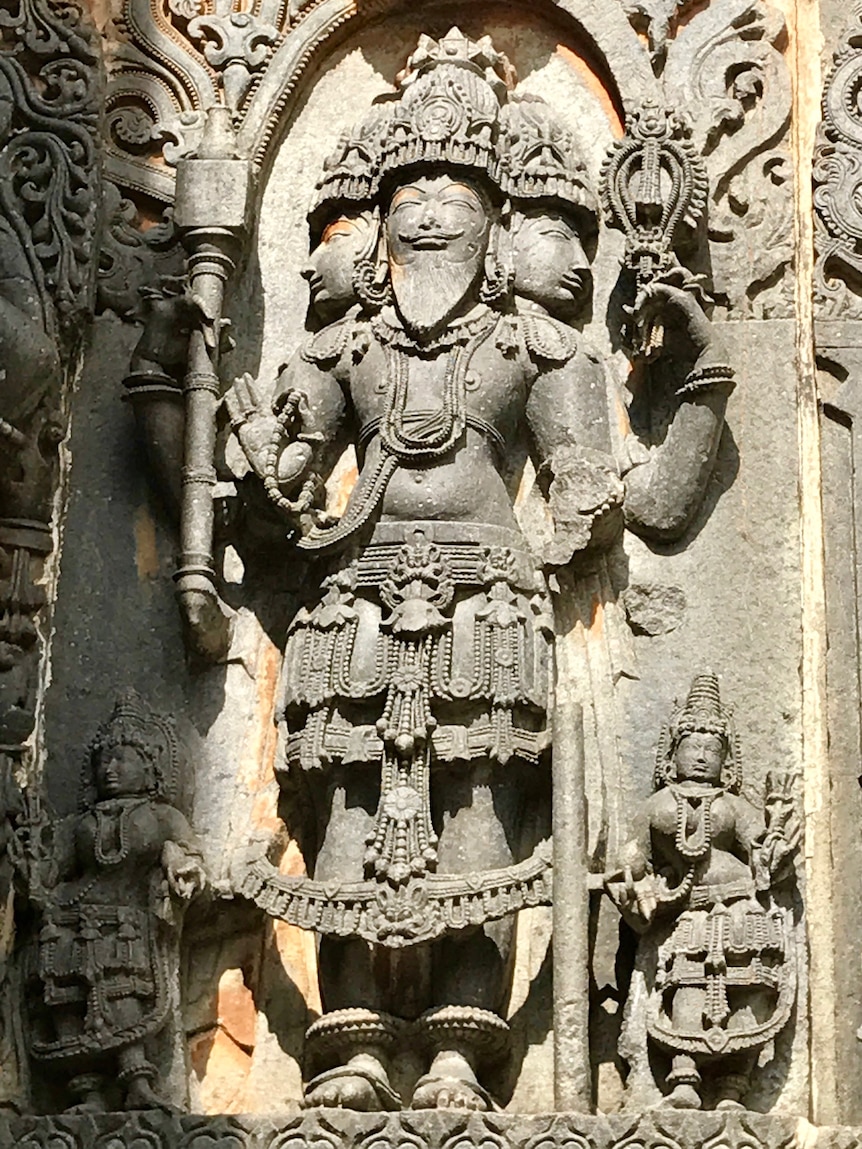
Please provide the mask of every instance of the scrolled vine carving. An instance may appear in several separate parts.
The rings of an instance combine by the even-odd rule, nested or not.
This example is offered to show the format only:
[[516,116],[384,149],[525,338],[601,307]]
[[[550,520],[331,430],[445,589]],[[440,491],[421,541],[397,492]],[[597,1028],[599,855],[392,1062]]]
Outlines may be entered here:
[[65,385],[93,307],[96,264],[94,246],[101,181],[100,122],[103,80],[97,35],[77,4],[19,0],[0,11],[0,361],[3,368],[0,402],[0,638],[0,744],[16,754],[33,729],[40,651],[38,615],[46,600],[40,581],[43,560],[52,548],[51,515],[58,464],[58,446],[66,431]]
[[822,106],[823,115],[814,160],[814,202],[817,215],[816,243],[815,288],[822,314],[858,318],[862,315],[862,213],[860,209],[860,190],[862,186],[862,117],[859,110],[859,94],[862,89],[862,48],[860,44],[862,17],[857,11],[843,36],[843,43],[834,54],[832,66],[825,79]]
[[[731,0],[693,15],[669,44],[662,78],[665,98],[670,105],[687,109],[692,118],[694,146],[704,155],[709,179],[708,230],[710,245],[712,287],[717,301],[732,314],[783,315],[788,309],[786,271],[792,259],[792,206],[789,159],[785,138],[791,111],[790,79],[782,53],[787,36],[782,14],[760,0]],[[740,273],[740,251],[751,271]]]

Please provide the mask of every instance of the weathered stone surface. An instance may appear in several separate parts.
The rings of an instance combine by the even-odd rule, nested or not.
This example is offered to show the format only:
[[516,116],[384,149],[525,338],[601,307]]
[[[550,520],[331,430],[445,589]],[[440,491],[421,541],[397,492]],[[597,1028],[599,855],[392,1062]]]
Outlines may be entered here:
[[[459,320],[455,277],[410,297],[397,272],[392,336],[373,371],[379,340],[369,318],[386,289],[383,249],[366,250],[380,222],[388,234],[405,139],[430,145],[411,181],[447,175],[431,151],[452,135],[452,101],[388,134],[383,192],[362,166],[378,121],[403,105],[386,97],[422,33],[443,39],[454,18],[439,5],[361,7],[339,0],[243,5],[120,0],[95,6],[109,64],[105,216],[100,317],[73,397],[66,479],[50,663],[33,660],[32,690],[10,680],[8,711],[35,715],[36,681],[46,685],[39,742],[5,772],[44,776],[55,808],[73,816],[80,747],[116,689],[131,686],[177,718],[211,892],[188,915],[172,999],[177,1031],[156,1055],[176,1100],[204,1113],[269,1115],[227,1120],[148,1115],[10,1119],[0,1135],[29,1146],[267,1146],[388,1142],[443,1149],[464,1145],[638,1147],[830,1145],[841,1136],[773,1116],[616,1112],[609,1120],[552,1116],[554,1107],[632,1108],[618,1045],[626,998],[636,994],[635,941],[599,888],[651,792],[656,731],[697,670],[713,667],[733,704],[746,758],[746,799],[757,805],[769,771],[806,769],[806,876],[818,892],[811,948],[817,992],[809,999],[805,917],[798,896],[789,947],[798,958],[800,1007],[745,1101],[756,1111],[858,1120],[862,1077],[859,881],[859,670],[854,533],[855,332],[820,337],[823,467],[811,469],[818,414],[812,407],[807,133],[816,116],[816,20],[837,27],[837,4],[717,0],[705,5],[579,0],[544,7],[475,5],[456,14],[473,42],[488,35],[521,77],[506,104],[485,213],[495,234],[483,258],[484,305],[523,332],[529,371],[578,360],[564,396],[547,404],[528,437],[519,414],[495,425],[494,395],[521,389],[506,333],[493,329],[494,362],[464,382],[471,414],[498,428],[505,510],[550,573],[554,615],[508,577],[448,595],[433,553],[371,572],[366,542],[355,553],[366,583],[319,590],[325,572],[304,564],[263,494],[267,486],[304,531],[337,513],[347,526],[379,432],[357,433],[383,405],[393,355],[407,359],[409,390],[423,373],[436,404],[445,354],[397,343],[448,306]],[[428,786],[431,831],[442,840],[464,788],[472,822],[440,871],[464,880],[446,908],[469,901],[507,967],[493,984],[488,962],[445,946],[452,923],[424,941],[425,908],[395,922],[405,944],[385,957],[378,922],[386,869],[416,862],[377,842],[376,874],[365,874],[361,838],[383,819],[358,731],[384,721],[404,740],[420,736],[382,711],[383,695],[352,697],[372,673],[352,673],[326,696],[348,711],[348,755],[325,746],[304,794],[272,717],[287,706],[291,736],[311,713],[325,736],[335,720],[303,701],[339,662],[337,641],[292,680],[289,664],[307,620],[322,644],[358,605],[368,649],[386,639],[407,664],[419,612],[435,636],[430,602],[467,662],[474,606],[495,640],[519,611],[556,651],[555,725],[546,692],[531,691],[528,722],[500,687],[490,716],[556,741],[556,940],[552,937],[549,851],[505,893],[476,881],[498,832],[508,864],[548,834],[553,808],[546,748],[527,765],[500,743],[474,786],[462,744],[437,752]],[[292,1119],[310,1079],[327,1068],[333,1014],[369,1007],[353,1028],[400,1044],[390,1084],[407,1101],[430,1060],[418,1036],[451,1036],[465,1015],[415,1021],[426,1006],[469,1007],[486,1055],[508,1025],[510,1055],[469,1069],[506,1113],[308,1114]],[[302,470],[337,440],[285,409],[281,454],[255,471],[236,434],[267,408],[284,362],[305,357],[325,376],[337,351],[352,379],[367,370],[372,398],[334,450],[325,491]],[[817,529],[826,522],[828,754],[817,749],[819,648]],[[451,512],[433,464],[402,468],[427,505],[389,518],[463,524],[471,515]],[[588,218],[607,155],[638,157],[613,175],[624,236]],[[602,459],[582,457],[573,404],[589,390],[612,445]],[[466,685],[427,711],[438,726],[469,732],[482,716]],[[9,1102],[53,1108],[61,1102],[26,1065],[9,1073]],[[370,898],[362,928],[338,933],[328,916],[354,878]],[[34,922],[22,902],[5,985],[20,993]],[[477,500],[475,521],[492,519],[497,505],[481,484],[462,474],[457,498]],[[683,216],[655,231],[656,212],[692,180]],[[424,42],[406,91],[419,109],[430,45]],[[570,246],[569,278],[548,288],[560,237]],[[499,793],[520,770],[529,779],[520,811]],[[351,250],[333,287],[321,287],[337,243]],[[10,828],[34,816],[31,791],[7,810]],[[696,362],[701,314],[710,314],[711,357]],[[185,643],[177,621],[172,575],[179,550]],[[841,1066],[834,1106],[815,1065]],[[450,564],[463,538],[428,539]],[[473,80],[485,84],[493,50],[483,43]],[[4,1014],[0,1051],[23,1043]],[[548,440],[567,428],[555,451],[536,451],[535,429]],[[492,664],[522,666],[499,641]],[[187,293],[177,226],[192,257]],[[406,707],[401,671],[385,680]],[[353,263],[364,263],[359,312]],[[321,853],[310,831],[339,840]],[[6,6],[38,15],[41,0]],[[116,401],[124,379],[134,413]]]
[[629,584],[623,593],[622,599],[628,621],[634,633],[652,636],[667,633],[675,629],[682,623],[686,604],[685,595],[681,587],[651,584]]

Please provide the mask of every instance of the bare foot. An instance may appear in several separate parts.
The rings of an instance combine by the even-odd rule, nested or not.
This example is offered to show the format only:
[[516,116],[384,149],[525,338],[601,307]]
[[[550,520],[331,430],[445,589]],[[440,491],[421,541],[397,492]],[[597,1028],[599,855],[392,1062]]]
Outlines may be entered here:
[[739,1111],[745,1109],[745,1107],[739,1100],[729,1097],[724,1097],[717,1101],[715,1108],[722,1111],[733,1110]]
[[170,1113],[176,1111],[175,1107],[171,1105],[159,1096],[153,1089],[147,1077],[142,1076],[131,1079],[126,1092],[125,1105],[125,1110],[151,1110],[158,1109]]
[[394,1111],[401,1109],[401,1101],[391,1088],[382,1066],[379,1073],[360,1066],[346,1065],[318,1075],[307,1085],[303,1105],[307,1108],[319,1107],[341,1108],[364,1112]]
[[108,1112],[108,1108],[102,1095],[94,1092],[79,1102],[67,1108],[64,1112],[71,1115],[98,1114]]
[[411,1104],[414,1109],[444,1108],[477,1111],[487,1111],[489,1107],[488,1100],[480,1086],[455,1078],[438,1078],[427,1077],[420,1080],[414,1092]]
[[452,1051],[443,1051],[436,1056],[428,1074],[419,1079],[414,1090],[411,1106],[415,1109],[443,1108],[476,1111],[486,1111],[493,1108],[493,1102],[485,1089],[479,1084],[472,1066],[462,1054]]

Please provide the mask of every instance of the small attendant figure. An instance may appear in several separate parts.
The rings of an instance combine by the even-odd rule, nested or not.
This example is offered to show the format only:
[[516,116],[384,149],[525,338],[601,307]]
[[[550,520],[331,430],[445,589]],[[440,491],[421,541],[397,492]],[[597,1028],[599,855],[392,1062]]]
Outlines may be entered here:
[[169,1108],[153,1088],[157,1070],[148,1056],[148,1042],[164,1028],[169,1014],[169,987],[176,974],[176,944],[183,906],[205,886],[200,850],[187,820],[174,805],[177,776],[176,742],[171,727],[132,694],[119,698],[109,722],[101,728],[90,750],[79,813],[59,822],[40,874],[30,873],[31,895],[41,909],[36,992],[38,1000],[31,1051],[35,1061],[66,1075],[76,1111],[99,1112],[115,1106],[109,1083],[117,1081],[125,1109]]
[[[768,1060],[771,1042],[789,1021],[795,998],[795,963],[789,911],[777,905],[773,895],[776,885],[792,876],[792,857],[801,833],[788,774],[767,776],[766,817],[740,794],[741,762],[730,710],[721,705],[717,678],[712,673],[696,676],[684,705],[674,713],[660,740],[657,753],[656,788],[639,815],[620,871],[605,877],[605,888],[625,919],[641,936],[619,1049],[631,1065],[630,1092],[637,1092],[660,1050],[671,1056],[663,1104],[678,1108],[701,1109],[705,1084],[716,1108],[741,1108],[758,1055]],[[645,1007],[636,987],[646,989]]]

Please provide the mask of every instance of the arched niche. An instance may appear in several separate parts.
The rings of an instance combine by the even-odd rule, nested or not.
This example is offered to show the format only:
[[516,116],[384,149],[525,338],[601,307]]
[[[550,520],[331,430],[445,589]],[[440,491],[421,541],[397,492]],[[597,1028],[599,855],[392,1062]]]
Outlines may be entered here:
[[[421,21],[434,23],[446,10],[444,5],[393,3],[389,0],[322,0],[283,41],[254,88],[240,129],[239,142],[241,150],[263,164],[280,120],[304,72],[310,68],[319,69],[335,45],[361,34],[362,29],[403,13],[419,15]],[[625,114],[643,100],[656,97],[659,89],[650,65],[648,50],[629,24],[622,5],[612,0],[548,0],[540,4],[507,4],[514,25],[526,18],[531,23],[556,22],[563,43],[568,44],[593,61],[593,66],[610,86]],[[448,20],[469,29],[482,18],[483,5],[453,5],[448,7]]]
[[[607,30],[618,20],[615,6],[606,6],[606,25],[586,31],[587,16],[577,19],[561,5],[546,4],[539,8],[493,2],[469,6],[427,5],[408,11],[402,6],[363,20],[347,17],[337,36],[333,31],[325,50],[318,49],[280,117],[264,126],[260,106],[272,107],[274,89],[286,84],[288,42],[272,62],[252,99],[240,140],[241,150],[252,150],[252,135],[257,124],[257,158],[261,165],[250,258],[236,282],[232,307],[239,342],[229,367],[252,371],[266,388],[281,365],[298,346],[306,332],[307,290],[301,273],[308,257],[307,211],[325,159],[336,144],[340,133],[362,117],[376,96],[389,91],[422,33],[441,36],[454,24],[474,38],[489,34],[495,47],[507,54],[518,73],[518,89],[544,96],[571,129],[594,188],[598,187],[600,167],[610,145],[622,133],[627,106],[655,83],[639,41],[621,14],[620,42],[614,43]],[[609,247],[604,237],[596,264],[597,280],[611,280],[619,264],[601,253]],[[338,9],[326,0],[305,19],[311,23]],[[592,13],[592,8],[577,1],[567,7]],[[309,53],[309,33],[301,37]],[[613,50],[614,68],[607,67]],[[631,61],[627,71],[622,57]],[[605,263],[609,274],[600,274]]]

